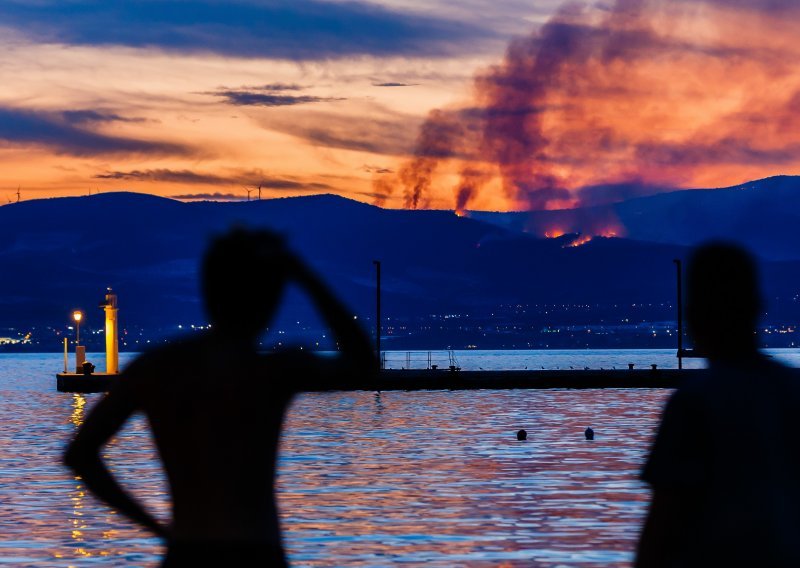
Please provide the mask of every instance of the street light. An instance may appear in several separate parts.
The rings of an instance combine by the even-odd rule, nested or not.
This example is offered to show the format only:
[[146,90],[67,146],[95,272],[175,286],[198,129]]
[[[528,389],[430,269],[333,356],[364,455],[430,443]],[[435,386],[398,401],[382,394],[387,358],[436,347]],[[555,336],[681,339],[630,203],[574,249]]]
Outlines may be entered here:
[[82,319],[83,315],[81,311],[75,310],[72,315],[77,327],[76,342],[76,346],[78,346],[80,341],[80,323]]

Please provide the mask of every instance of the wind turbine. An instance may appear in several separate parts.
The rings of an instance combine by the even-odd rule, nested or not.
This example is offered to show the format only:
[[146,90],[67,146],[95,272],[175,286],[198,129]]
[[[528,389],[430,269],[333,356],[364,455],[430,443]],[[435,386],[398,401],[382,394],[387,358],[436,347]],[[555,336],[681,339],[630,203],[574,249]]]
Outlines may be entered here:
[[247,201],[250,201],[250,195],[253,190],[255,189],[244,186],[243,187],[247,193]]

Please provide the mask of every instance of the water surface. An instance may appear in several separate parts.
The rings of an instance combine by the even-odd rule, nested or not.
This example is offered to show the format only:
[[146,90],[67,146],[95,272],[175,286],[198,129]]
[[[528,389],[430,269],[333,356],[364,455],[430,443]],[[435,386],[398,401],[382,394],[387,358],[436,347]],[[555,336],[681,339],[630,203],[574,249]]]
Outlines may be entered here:
[[[298,396],[286,422],[279,468],[279,495],[286,545],[296,566],[621,566],[629,565],[648,497],[647,488],[636,479],[668,391],[624,390],[460,391],[317,393]],[[59,465],[62,449],[98,396],[56,393],[54,374],[63,364],[58,354],[0,355],[0,526],[0,563],[15,566],[156,566],[163,551],[159,541],[88,496],[81,482]],[[107,458],[126,486],[164,518],[168,517],[165,482],[144,419],[134,418],[108,447]],[[657,356],[674,357],[674,352],[650,353],[580,351],[547,357],[546,352],[457,352],[461,367],[512,368],[516,365],[608,367],[636,356],[642,365]],[[778,359],[800,361],[800,350],[783,350]],[[590,443],[583,438],[583,429],[591,424],[598,436]],[[522,427],[530,433],[527,442],[517,442],[515,432]]]

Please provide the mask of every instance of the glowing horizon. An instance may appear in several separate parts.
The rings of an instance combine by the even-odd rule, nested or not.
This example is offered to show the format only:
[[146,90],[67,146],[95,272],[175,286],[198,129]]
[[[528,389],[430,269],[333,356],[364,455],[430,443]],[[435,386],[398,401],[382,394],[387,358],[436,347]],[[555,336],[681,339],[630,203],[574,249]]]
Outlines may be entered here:
[[[243,200],[261,184],[263,198],[330,193],[389,207],[420,206],[440,209],[514,210],[568,207],[670,188],[725,187],[775,175],[800,173],[800,137],[795,110],[800,109],[800,73],[793,64],[800,52],[790,24],[800,11],[790,3],[640,0],[610,4],[542,2],[535,6],[442,2],[432,6],[412,0],[388,0],[380,4],[313,0],[268,6],[240,0],[225,11],[209,0],[195,1],[188,16],[174,0],[157,0],[143,9],[126,0],[102,11],[97,3],[78,0],[71,12],[48,0],[30,6],[12,2],[0,8],[5,58],[0,59],[0,202],[14,201],[18,186],[24,199],[127,190],[180,199]],[[428,149],[425,136],[443,126],[452,130]]]

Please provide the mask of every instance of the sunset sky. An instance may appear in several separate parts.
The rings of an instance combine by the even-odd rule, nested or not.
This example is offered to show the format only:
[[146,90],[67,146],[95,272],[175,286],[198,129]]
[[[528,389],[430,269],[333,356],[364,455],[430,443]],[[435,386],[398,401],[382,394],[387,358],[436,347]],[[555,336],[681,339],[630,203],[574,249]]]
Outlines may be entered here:
[[18,186],[23,199],[127,190],[188,199],[244,199],[247,187],[262,186],[263,198],[329,192],[385,206],[490,209],[557,208],[608,201],[670,187],[717,187],[777,174],[800,174],[800,42],[795,31],[800,11],[793,2],[774,0],[609,0],[601,2],[450,0],[432,3],[415,0],[356,1],[160,0],[93,2],[82,0],[4,0],[0,7],[0,201],[13,200]]

